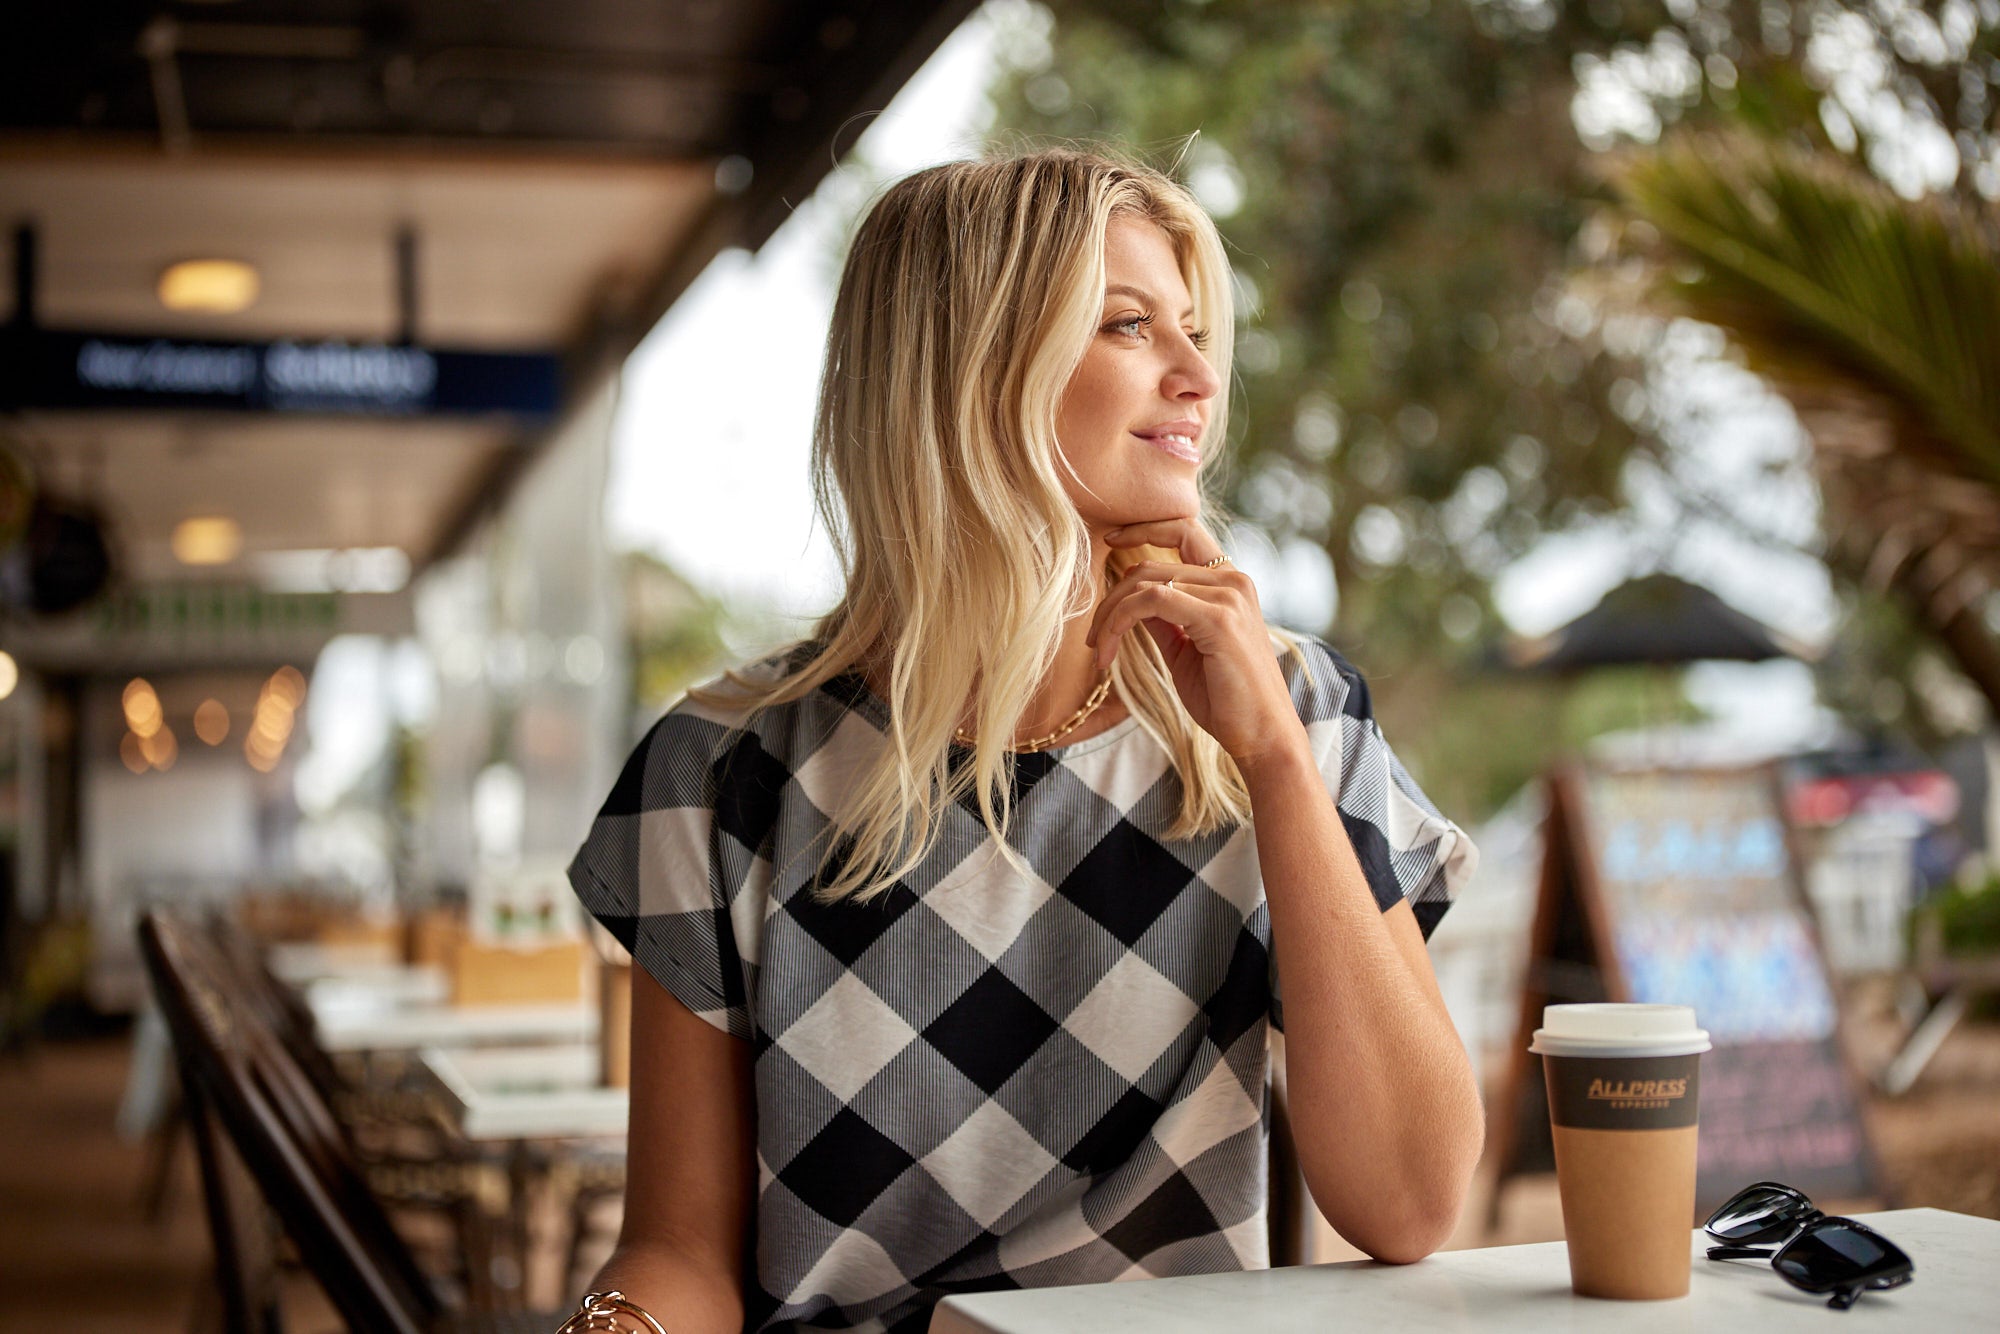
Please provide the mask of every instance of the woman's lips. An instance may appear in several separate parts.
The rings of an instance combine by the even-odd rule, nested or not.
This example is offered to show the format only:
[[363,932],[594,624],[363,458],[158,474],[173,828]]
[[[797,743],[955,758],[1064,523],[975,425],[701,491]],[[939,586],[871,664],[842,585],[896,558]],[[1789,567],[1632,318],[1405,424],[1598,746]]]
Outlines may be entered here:
[[1174,434],[1147,435],[1134,432],[1138,438],[1172,456],[1187,462],[1199,463],[1201,458],[1198,446],[1189,438]]

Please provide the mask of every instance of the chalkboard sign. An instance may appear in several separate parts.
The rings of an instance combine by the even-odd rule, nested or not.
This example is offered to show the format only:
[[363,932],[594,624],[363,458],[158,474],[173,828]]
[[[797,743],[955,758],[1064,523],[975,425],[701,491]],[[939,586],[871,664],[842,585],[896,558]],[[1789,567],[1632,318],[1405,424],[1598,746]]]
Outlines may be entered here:
[[1543,1166],[1549,1157],[1541,1078],[1525,1048],[1545,1004],[1597,1000],[1689,1004],[1714,1042],[1702,1068],[1697,1203],[1702,1216],[1741,1186],[1760,1179],[1783,1180],[1828,1203],[1880,1195],[1851,1073],[1838,1046],[1836,1002],[1804,898],[1771,770],[1572,771],[1552,776],[1541,888],[1514,1066],[1497,1120],[1502,1175]]

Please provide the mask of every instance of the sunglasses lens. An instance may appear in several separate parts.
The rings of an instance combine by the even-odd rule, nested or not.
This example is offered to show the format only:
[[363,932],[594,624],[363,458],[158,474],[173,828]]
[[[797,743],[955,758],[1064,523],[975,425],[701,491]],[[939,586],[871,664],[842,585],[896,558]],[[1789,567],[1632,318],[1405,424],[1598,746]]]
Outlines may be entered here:
[[1705,1225],[1708,1232],[1726,1241],[1738,1243],[1767,1239],[1773,1235],[1788,1235],[1792,1229],[1790,1219],[1809,1207],[1797,1192],[1786,1187],[1761,1184],[1746,1189],[1717,1209]]
[[1902,1252],[1877,1234],[1854,1225],[1839,1222],[1812,1228],[1789,1244],[1773,1261],[1774,1267],[1792,1283],[1807,1290],[1821,1291],[1871,1275],[1874,1271],[1909,1262]]

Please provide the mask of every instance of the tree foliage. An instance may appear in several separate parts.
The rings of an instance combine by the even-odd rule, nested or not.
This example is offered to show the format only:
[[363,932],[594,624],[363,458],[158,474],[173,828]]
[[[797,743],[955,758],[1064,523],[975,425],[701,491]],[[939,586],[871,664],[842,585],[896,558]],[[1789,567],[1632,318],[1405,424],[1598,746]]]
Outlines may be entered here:
[[[1035,139],[1117,140],[1174,167],[1216,213],[1239,271],[1239,352],[1228,503],[1280,542],[1303,539],[1324,548],[1342,591],[1336,638],[1379,683],[1378,701],[1438,796],[1476,814],[1538,768],[1565,730],[1547,687],[1479,676],[1480,645],[1496,631],[1490,590],[1497,573],[1545,536],[1618,510],[1630,465],[1664,450],[1647,395],[1649,336],[1642,321],[1608,320],[1573,277],[1599,258],[1590,222],[1605,201],[1602,152],[1682,122],[1730,122],[1864,160],[1905,190],[2000,194],[1990,98],[2000,4],[1985,0],[1933,3],[1652,0],[1346,0],[1336,5],[1300,0],[1067,0],[1042,12],[1026,5],[995,100],[1003,130]],[[1505,714],[1524,735],[1500,739],[1494,719]],[[1910,170],[1904,149],[1919,140],[1929,157]]]
[[[1558,280],[1590,188],[1568,118],[1568,78],[1563,51],[1537,36],[1493,32],[1465,5],[1366,0],[1348,4],[1150,5],[1084,0],[1058,10],[1049,68],[1020,74],[1002,96],[1003,122],[1038,134],[1086,141],[1108,135],[1169,159],[1198,130],[1180,168],[1219,217],[1233,250],[1242,300],[1233,506],[1280,540],[1300,535],[1325,545],[1343,590],[1342,631],[1390,664],[1437,652],[1439,607],[1455,592],[1483,608],[1486,582],[1548,526],[1614,503],[1621,465],[1636,438],[1607,402],[1626,365],[1587,337],[1565,337]],[[1470,643],[1479,621],[1461,615],[1453,627]]]
[[1663,276],[1668,300],[1698,318],[1727,330],[1755,367],[1781,386],[1851,386],[1874,397],[1895,417],[1895,428],[1940,471],[2000,484],[2000,249],[1971,216],[1944,201],[1907,202],[1841,159],[1782,147],[1740,136],[1681,139],[1627,159],[1615,173],[1621,196],[1634,215],[1645,220],[1693,265]]
[[1686,139],[1632,156],[1615,175],[1627,208],[1661,238],[1659,297],[1728,333],[1738,350],[1790,398],[1814,440],[1815,463],[1828,503],[1827,561],[1852,581],[1895,589],[1996,711],[2000,709],[2000,653],[1983,612],[2000,590],[2000,247],[1974,216],[1949,199],[1904,200],[1851,163],[1739,136]]

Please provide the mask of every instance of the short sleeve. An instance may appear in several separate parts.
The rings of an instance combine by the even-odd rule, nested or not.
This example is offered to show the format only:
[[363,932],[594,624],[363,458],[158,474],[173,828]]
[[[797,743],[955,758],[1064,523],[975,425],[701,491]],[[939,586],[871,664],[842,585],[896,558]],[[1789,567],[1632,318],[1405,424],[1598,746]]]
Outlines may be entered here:
[[[1378,907],[1385,912],[1399,902],[1408,901],[1426,940],[1478,868],[1478,852],[1468,835],[1439,811],[1416,783],[1384,738],[1375,718],[1368,686],[1359,671],[1322,640],[1297,635],[1311,673],[1287,650],[1280,661],[1321,772]],[[1274,1019],[1279,1019],[1274,951],[1272,987]]]
[[745,1040],[754,1035],[750,1005],[766,887],[749,873],[752,858],[734,855],[717,817],[718,796],[744,750],[757,751],[756,737],[684,701],[663,717],[633,751],[567,871],[583,907],[629,950],[635,962],[700,1018]]
[[1470,838],[1429,801],[1386,741],[1374,717],[1369,689],[1360,672],[1328,645],[1315,638],[1301,636],[1301,647],[1312,667],[1310,681],[1289,654],[1284,665],[1288,682],[1323,776],[1378,906],[1384,911],[1407,899],[1426,939],[1476,870],[1478,854]]

